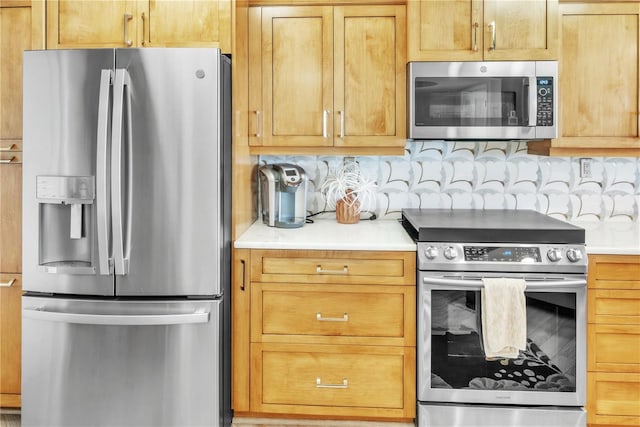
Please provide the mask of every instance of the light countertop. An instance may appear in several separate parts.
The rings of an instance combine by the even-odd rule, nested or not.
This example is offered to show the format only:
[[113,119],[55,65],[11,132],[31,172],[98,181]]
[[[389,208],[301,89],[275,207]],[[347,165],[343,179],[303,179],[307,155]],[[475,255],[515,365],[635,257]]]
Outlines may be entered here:
[[[234,248],[271,249],[343,250],[375,250],[398,251],[416,251],[416,245],[397,220],[362,220],[357,224],[339,224],[333,219],[316,219],[314,223],[295,229],[287,229],[268,227],[258,220],[234,242]],[[587,254],[640,255],[640,223],[604,222],[573,222],[573,224],[585,229]]]
[[640,255],[640,223],[636,222],[571,222],[575,225],[585,229],[586,250],[588,254],[636,255]]
[[397,220],[362,220],[356,224],[338,224],[335,219],[315,219],[313,224],[307,224],[300,228],[288,229],[270,227],[265,225],[258,219],[234,244],[235,248],[270,249],[352,250],[416,251],[416,245]]

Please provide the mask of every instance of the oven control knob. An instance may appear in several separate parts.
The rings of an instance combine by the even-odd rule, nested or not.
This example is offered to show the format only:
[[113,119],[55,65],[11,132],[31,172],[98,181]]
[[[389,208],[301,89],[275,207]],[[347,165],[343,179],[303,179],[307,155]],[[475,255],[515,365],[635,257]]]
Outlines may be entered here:
[[560,249],[557,249],[553,248],[555,249],[551,249],[547,252],[547,256],[549,260],[553,262],[557,262],[561,260],[562,256],[562,253]]
[[455,259],[458,255],[457,251],[455,247],[449,246],[444,249],[444,255],[446,259],[451,260]]
[[580,261],[583,257],[582,253],[580,250],[571,248],[567,251],[566,255],[570,262],[575,262],[573,263]]
[[427,259],[431,260],[435,259],[438,255],[438,248],[433,246],[430,246],[425,249],[424,253]]

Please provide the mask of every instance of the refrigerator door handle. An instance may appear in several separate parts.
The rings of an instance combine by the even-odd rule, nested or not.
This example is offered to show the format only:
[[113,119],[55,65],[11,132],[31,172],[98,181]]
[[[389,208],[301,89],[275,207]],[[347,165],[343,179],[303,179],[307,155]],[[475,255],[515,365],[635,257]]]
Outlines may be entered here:
[[[115,69],[112,130],[111,165],[111,203],[113,235],[113,250],[115,275],[127,275],[129,268],[130,230],[131,206],[131,110],[128,72],[124,69]],[[127,200],[123,199],[123,140],[123,132],[127,140],[124,147],[126,151],[125,158],[126,163],[125,167],[127,176],[125,182],[127,187],[126,194]],[[126,126],[123,126],[125,110],[127,114]],[[124,221],[124,208],[126,208],[127,222]],[[125,107],[125,93],[126,95],[126,110]]]
[[77,324],[102,325],[137,326],[170,325],[195,324],[208,323],[210,318],[210,312],[198,311],[193,313],[177,314],[127,315],[113,315],[72,313],[48,311],[41,309],[29,309],[25,308],[22,316],[32,319],[53,322],[59,322]]
[[98,111],[97,138],[96,181],[97,183],[96,194],[97,226],[98,254],[98,274],[103,275],[108,275],[112,273],[112,260],[109,253],[109,221],[108,214],[109,210],[108,183],[108,130],[110,106],[110,88],[113,75],[112,70],[102,69],[101,74]]

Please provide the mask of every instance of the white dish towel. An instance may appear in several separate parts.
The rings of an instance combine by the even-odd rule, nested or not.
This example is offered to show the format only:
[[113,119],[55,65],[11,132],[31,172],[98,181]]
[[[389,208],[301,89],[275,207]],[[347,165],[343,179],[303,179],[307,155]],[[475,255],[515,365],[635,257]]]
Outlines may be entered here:
[[517,358],[519,350],[526,350],[526,301],[524,292],[526,285],[524,279],[500,278],[483,278],[483,288],[481,294],[482,330],[483,344],[486,358]]

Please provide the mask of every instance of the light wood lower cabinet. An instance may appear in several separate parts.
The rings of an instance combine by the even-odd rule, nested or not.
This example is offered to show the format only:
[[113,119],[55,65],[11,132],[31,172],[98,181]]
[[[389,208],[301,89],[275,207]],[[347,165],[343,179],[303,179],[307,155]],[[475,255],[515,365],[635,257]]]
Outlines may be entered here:
[[21,310],[22,283],[20,274],[0,274],[0,392],[0,407],[19,407],[21,403]]
[[233,349],[233,406],[236,414],[252,416],[274,414],[288,416],[357,419],[413,419],[415,413],[415,252],[254,250],[241,250],[234,253],[235,279],[233,294],[233,335],[236,340]]
[[587,408],[589,425],[640,426],[640,256],[625,256],[591,255],[589,259],[588,320],[588,357]]

